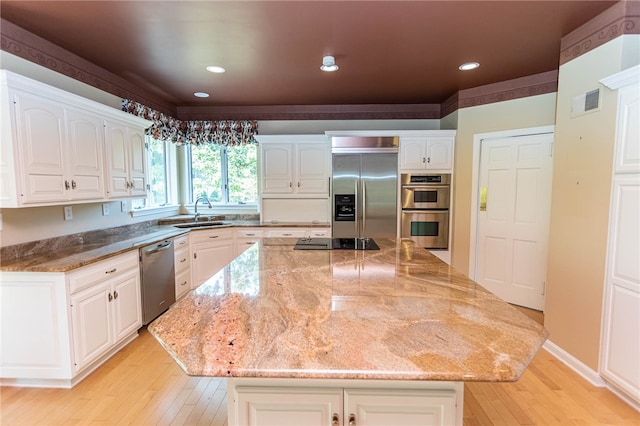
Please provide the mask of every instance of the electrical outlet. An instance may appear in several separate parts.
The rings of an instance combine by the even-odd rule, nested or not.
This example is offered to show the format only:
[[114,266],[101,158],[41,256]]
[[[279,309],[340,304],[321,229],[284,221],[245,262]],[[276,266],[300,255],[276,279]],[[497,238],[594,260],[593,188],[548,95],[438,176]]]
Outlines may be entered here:
[[103,203],[102,206],[102,212],[103,216],[109,215],[110,211],[110,207],[108,203]]
[[128,211],[127,202],[128,201],[124,200],[122,201],[121,202],[121,212],[126,212]]
[[65,221],[72,220],[73,218],[72,207],[70,206],[64,206],[64,219]]

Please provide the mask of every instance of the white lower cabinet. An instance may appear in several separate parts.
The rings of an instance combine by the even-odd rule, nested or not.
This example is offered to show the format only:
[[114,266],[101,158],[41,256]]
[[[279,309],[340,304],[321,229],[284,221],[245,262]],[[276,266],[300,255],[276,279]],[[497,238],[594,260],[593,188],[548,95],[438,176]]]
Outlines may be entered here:
[[242,253],[262,238],[264,233],[262,228],[240,228],[235,230],[235,251],[236,257]]
[[58,272],[0,272],[0,319],[2,338],[2,350],[0,354],[1,384],[55,387],[70,387],[78,382],[137,336],[142,323],[138,251],[132,251],[66,273]]
[[191,237],[192,267],[193,288],[198,287],[223,268],[235,258],[235,248],[232,229],[209,229],[205,230],[192,231]]
[[[365,426],[462,425],[463,382],[404,382],[392,381],[383,383],[377,382],[368,388],[365,380],[351,381],[341,381],[324,380],[318,385],[309,385],[312,381],[306,381],[304,386],[283,386],[287,380],[277,379],[228,379],[228,402],[229,426],[285,426],[289,425],[302,426]],[[281,386],[268,386],[270,380]]]
[[97,283],[77,293],[72,293],[70,300],[73,335],[74,371],[79,372],[137,330],[142,325],[140,279],[137,250],[108,261],[101,262],[91,267],[89,273],[81,269],[69,274],[70,288],[74,287],[73,283],[78,280],[84,280],[88,277],[94,277]]
[[190,290],[192,281],[191,276],[191,263],[190,240],[189,234],[186,234],[179,237],[174,238],[174,253],[175,275],[175,287],[176,301]]

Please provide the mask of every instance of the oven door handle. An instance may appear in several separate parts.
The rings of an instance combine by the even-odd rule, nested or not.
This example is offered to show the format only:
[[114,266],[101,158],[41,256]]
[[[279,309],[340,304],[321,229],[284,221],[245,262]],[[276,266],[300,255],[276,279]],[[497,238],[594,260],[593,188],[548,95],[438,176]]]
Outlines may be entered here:
[[402,209],[401,213],[418,214],[435,214],[439,213],[444,214],[448,214],[450,209],[446,208],[442,208],[444,209]]
[[406,185],[402,185],[402,189],[409,189],[416,190],[414,189],[428,190],[449,189],[451,185],[441,184],[432,184],[412,185],[408,185],[404,184]]

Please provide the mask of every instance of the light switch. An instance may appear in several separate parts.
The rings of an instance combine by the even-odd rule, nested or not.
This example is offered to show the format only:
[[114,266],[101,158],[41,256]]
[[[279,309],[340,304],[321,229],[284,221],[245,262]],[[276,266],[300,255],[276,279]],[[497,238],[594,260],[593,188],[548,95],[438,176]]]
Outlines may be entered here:
[[72,207],[70,206],[64,206],[64,219],[65,221],[72,220],[73,218]]
[[102,212],[103,216],[109,215],[110,211],[110,208],[108,203],[103,203],[102,206]]

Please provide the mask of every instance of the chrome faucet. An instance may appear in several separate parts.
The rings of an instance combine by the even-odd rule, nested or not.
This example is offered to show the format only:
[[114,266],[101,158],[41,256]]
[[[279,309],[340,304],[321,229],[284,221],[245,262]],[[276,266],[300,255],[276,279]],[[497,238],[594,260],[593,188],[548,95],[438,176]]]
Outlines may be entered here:
[[198,207],[198,202],[201,201],[205,201],[208,205],[209,208],[212,208],[212,204],[211,203],[207,197],[200,197],[196,199],[194,206],[194,221],[197,222],[199,218],[200,214],[197,209]]

